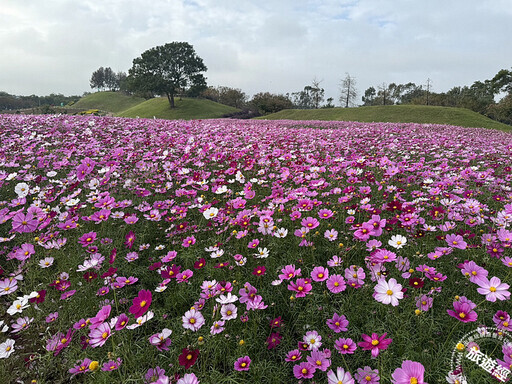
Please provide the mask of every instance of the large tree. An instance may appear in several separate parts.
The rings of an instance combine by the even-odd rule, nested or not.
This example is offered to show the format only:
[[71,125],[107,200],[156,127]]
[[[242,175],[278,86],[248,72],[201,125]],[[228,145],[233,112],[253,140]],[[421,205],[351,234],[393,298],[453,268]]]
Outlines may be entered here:
[[130,85],[134,91],[150,92],[167,96],[171,108],[175,108],[174,98],[180,91],[185,90],[188,86],[193,87],[197,84],[204,84],[205,80],[201,72],[205,72],[207,68],[204,64],[202,59],[198,57],[191,45],[186,42],[173,42],[164,45],[155,47],[143,52],[141,56],[133,60],[133,66],[129,71]]

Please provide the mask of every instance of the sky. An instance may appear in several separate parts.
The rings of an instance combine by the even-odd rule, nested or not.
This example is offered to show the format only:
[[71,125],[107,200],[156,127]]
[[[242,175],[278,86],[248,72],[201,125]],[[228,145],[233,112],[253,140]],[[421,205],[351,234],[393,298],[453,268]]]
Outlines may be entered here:
[[499,70],[512,68],[512,50],[509,43],[512,32],[512,8],[510,0],[345,0],[113,0],[2,0],[0,6],[0,91],[18,95],[61,93],[65,95],[80,95],[91,90],[89,83],[92,72],[101,67],[110,67],[115,71],[128,72],[133,60],[150,48],[175,41],[187,41],[209,69],[205,74],[208,85],[239,88],[251,96],[259,92],[290,93],[299,91],[316,79],[325,90],[325,98],[332,97],[339,106],[339,84],[347,73],[356,79],[359,103],[366,88],[383,84],[413,82],[422,86],[431,78],[433,92],[444,92],[455,86],[462,86],[492,78]]

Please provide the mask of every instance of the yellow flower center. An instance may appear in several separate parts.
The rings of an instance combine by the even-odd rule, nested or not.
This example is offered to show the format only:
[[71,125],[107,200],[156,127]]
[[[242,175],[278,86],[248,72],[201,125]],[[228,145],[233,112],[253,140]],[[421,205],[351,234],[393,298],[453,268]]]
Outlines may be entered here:
[[338,287],[339,285],[338,281],[337,283],[336,281],[334,284],[335,287]]
[[102,338],[105,339],[108,337],[108,334],[109,333],[105,332],[102,334]]
[[187,360],[191,360],[193,356],[192,354],[188,354],[186,357]]
[[377,346],[379,343],[379,341],[377,340],[372,340],[371,344],[374,346]]
[[195,324],[196,320],[195,318],[192,318],[188,321],[192,324]]
[[386,294],[391,296],[392,294],[393,296],[393,291],[392,290],[388,290],[387,289]]
[[305,374],[309,371],[305,368],[304,368],[301,370],[302,374]]
[[322,362],[319,360],[317,360],[316,363],[319,367],[320,366],[322,365]]
[[245,368],[247,364],[244,362],[242,364],[241,362],[241,367],[244,368]]
[[144,307],[147,303],[146,301],[142,301],[140,304],[140,307]]
[[318,278],[323,278],[324,276],[324,274],[323,273],[319,273],[318,276]]
[[463,312],[460,312],[459,315],[460,318],[464,319],[466,316],[467,315]]
[[414,377],[413,377],[411,378],[410,379],[410,384],[416,384],[418,383],[418,379]]
[[492,292],[495,292],[496,290],[496,288],[495,287],[491,287],[488,289]]
[[61,341],[62,344],[65,344],[67,342],[67,338],[62,338]]

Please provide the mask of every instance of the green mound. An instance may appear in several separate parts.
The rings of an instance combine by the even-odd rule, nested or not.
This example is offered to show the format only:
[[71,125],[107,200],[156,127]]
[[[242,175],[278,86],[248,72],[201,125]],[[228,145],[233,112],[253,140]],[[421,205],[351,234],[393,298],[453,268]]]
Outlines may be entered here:
[[371,122],[393,122],[452,125],[466,127],[479,127],[496,129],[506,131],[511,131],[512,127],[492,120],[482,115],[467,109],[459,108],[416,105],[396,105],[392,106],[381,106],[346,108],[338,108],[307,110],[302,110],[288,109],[262,117],[262,119],[279,120],[327,120],[348,121]]
[[120,92],[99,92],[90,94],[82,98],[72,106],[75,109],[99,109],[97,110],[113,113],[117,113],[123,111],[143,102],[144,102],[144,99],[138,97],[126,95]]
[[185,120],[196,119],[219,118],[226,114],[238,111],[238,109],[211,101],[212,100],[187,98],[175,98],[175,108],[171,110],[167,98],[161,97],[147,100],[117,114],[117,116],[124,117],[158,118],[163,119],[176,120],[181,119]]

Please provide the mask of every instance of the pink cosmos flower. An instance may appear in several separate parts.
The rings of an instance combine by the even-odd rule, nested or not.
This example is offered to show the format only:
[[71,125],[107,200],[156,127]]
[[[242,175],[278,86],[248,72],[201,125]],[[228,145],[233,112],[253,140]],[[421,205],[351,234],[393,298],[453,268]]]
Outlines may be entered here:
[[446,236],[446,241],[449,247],[453,248],[457,248],[463,250],[467,248],[467,243],[466,243],[461,235],[454,234],[450,234]]
[[330,229],[332,230],[326,230],[324,234],[324,237],[330,241],[332,241],[331,242],[336,240],[338,236],[338,232],[334,229]]
[[480,286],[477,289],[478,293],[486,296],[487,301],[495,302],[497,300],[508,300],[510,296],[510,292],[508,291],[509,285],[505,283],[501,283],[501,280],[497,277],[493,277],[489,280],[486,278],[480,278],[475,282]]
[[335,347],[337,351],[341,354],[353,354],[357,348],[357,346],[355,342],[350,338],[340,338],[336,340],[335,341]]
[[189,236],[185,238],[182,243],[182,246],[186,248],[190,247],[190,246],[195,244],[196,240],[194,236]]
[[329,358],[323,351],[317,350],[313,350],[310,356],[307,356],[307,362],[317,369],[322,370],[320,371],[325,371],[329,368],[331,364],[331,360],[329,359],[330,355],[330,351],[329,354]]
[[311,364],[307,362],[304,362],[294,366],[293,371],[295,378],[300,379],[308,379],[313,377],[316,370],[314,366],[311,366]]
[[296,292],[296,296],[297,298],[302,297],[304,297],[311,292],[313,286],[309,283],[307,283],[307,280],[302,278],[298,278],[295,282],[291,281],[287,288],[292,291]]
[[117,318],[114,328],[117,331],[121,330],[125,328],[129,321],[129,317],[124,313],[121,313]]
[[328,380],[328,384],[340,384],[338,383],[347,384],[355,384],[354,380],[349,372],[340,367],[337,367],[337,370],[335,374],[332,369],[328,372],[327,376]]
[[108,322],[104,322],[94,329],[90,331],[89,336],[89,345],[93,348],[99,347],[103,346],[108,339],[111,335],[111,328]]
[[371,336],[364,334],[360,335],[363,339],[363,342],[358,342],[358,346],[359,346],[364,350],[371,350],[372,358],[376,358],[381,350],[384,350],[388,348],[390,343],[392,342],[392,338],[385,339],[387,333],[385,333],[381,336],[373,332]]
[[188,311],[182,316],[182,322],[183,328],[192,330],[194,332],[198,331],[204,324],[205,320],[201,312],[194,310],[196,309],[192,309]]
[[433,302],[433,298],[424,295],[421,296],[416,298],[416,307],[422,311],[428,311],[432,306]]
[[136,237],[135,233],[132,231],[128,231],[130,232],[126,235],[124,244],[127,248],[131,249],[133,247]]
[[138,296],[134,298],[132,302],[132,306],[130,307],[129,312],[133,314],[135,317],[139,317],[145,314],[148,310],[151,304],[152,300],[152,295],[151,291],[147,290],[142,290],[138,292]]
[[108,317],[110,316],[111,310],[111,305],[106,305],[101,308],[96,315],[96,316],[90,319],[90,326],[89,326],[91,330],[96,328],[100,325],[105,322]]
[[448,314],[464,323],[476,321],[478,316],[476,312],[472,310],[471,305],[466,302],[456,301],[453,304],[454,310],[447,310]]
[[117,370],[120,366],[122,364],[122,360],[121,358],[117,358],[114,362],[114,360],[109,360],[108,362],[104,363],[101,369],[103,371],[110,371]]
[[302,356],[301,351],[298,349],[294,349],[296,350],[289,351],[286,356],[285,359],[285,361],[290,362],[300,361],[300,360]]
[[376,285],[375,290],[373,296],[376,300],[384,304],[390,304],[393,306],[398,306],[398,300],[403,298],[402,285],[397,283],[396,279],[392,278],[387,282],[383,279],[379,280],[378,284]]
[[318,350],[322,344],[321,339],[322,341],[322,337],[315,331],[308,331],[304,337],[303,338],[304,344],[305,342],[308,346],[308,350]]
[[251,363],[251,360],[249,356],[245,356],[237,359],[234,364],[234,369],[237,371],[248,371]]
[[343,276],[339,275],[340,274],[336,274],[330,276],[326,283],[326,285],[330,292],[335,293],[339,293],[345,291],[346,287],[346,284],[344,279]]
[[301,225],[309,230],[311,230],[319,226],[319,222],[317,219],[310,217],[309,217],[302,219],[301,224]]
[[488,274],[488,271],[484,268],[479,266],[473,261],[468,261],[462,264],[459,264],[459,268],[461,268],[461,272],[465,275],[464,276],[468,277],[470,282],[475,283],[477,279],[486,278]]
[[68,371],[68,372],[73,375],[89,372],[89,366],[93,360],[86,358],[80,362]]
[[429,384],[424,381],[424,373],[425,369],[421,363],[415,362],[410,360],[402,361],[402,366],[394,371],[392,375],[392,384],[409,384],[413,383],[420,384]]
[[0,296],[7,295],[16,291],[18,288],[16,279],[4,278],[6,279],[0,280]]
[[301,276],[301,268],[297,269],[296,270],[295,265],[286,265],[285,267],[281,269],[281,273],[278,277],[282,280],[289,280],[297,276]]
[[314,281],[319,282],[326,280],[329,276],[329,272],[327,268],[320,266],[316,266],[311,273],[311,277]]
[[31,232],[35,231],[39,224],[39,220],[30,211],[26,215],[22,212],[19,212],[12,217],[12,230],[15,232],[24,233]]
[[363,367],[365,368],[359,368],[354,376],[354,377],[357,381],[360,384],[379,384],[380,379],[379,372],[376,368],[375,370],[368,366]]
[[339,316],[336,312],[335,312],[332,318],[327,320],[327,323],[328,327],[336,333],[339,333],[343,331],[347,331],[348,330],[347,326],[349,325],[349,322],[344,315]]
[[153,334],[153,335],[149,337],[149,343],[154,346],[160,351],[168,351],[171,344],[171,339],[170,341],[169,337],[172,333],[173,332],[169,329],[165,328],[159,333]]
[[90,233],[86,233],[80,237],[78,241],[82,246],[82,247],[86,247],[93,243],[95,240],[97,236],[96,232],[88,232]]
[[253,249],[255,249],[259,244],[259,240],[257,239],[255,239],[250,242],[249,241],[248,248]]

